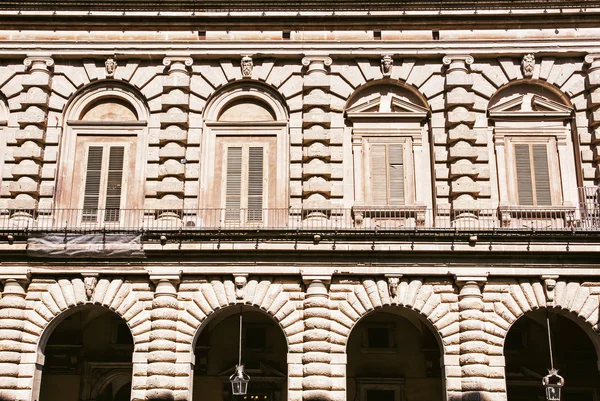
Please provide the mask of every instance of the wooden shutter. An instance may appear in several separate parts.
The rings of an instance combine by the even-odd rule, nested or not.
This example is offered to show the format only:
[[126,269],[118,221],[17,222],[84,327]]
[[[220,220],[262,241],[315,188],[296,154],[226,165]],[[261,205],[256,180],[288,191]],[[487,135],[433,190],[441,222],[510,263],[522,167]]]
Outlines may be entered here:
[[263,203],[263,187],[264,165],[264,151],[262,147],[249,147],[248,168],[248,196],[247,201],[248,215],[247,217],[248,221],[262,221]]
[[403,144],[371,144],[371,189],[373,205],[405,205],[404,169],[403,162]]
[[388,169],[386,153],[386,144],[371,144],[371,186],[372,200],[374,205],[387,205],[388,200],[387,197]]
[[97,221],[98,210],[100,202],[100,192],[102,177],[103,146],[90,146],[88,149],[87,162],[85,175],[84,194],[82,217],[84,222],[93,222]]
[[403,145],[399,144],[388,144],[389,191],[389,205],[404,205],[405,201],[404,180],[403,151]]
[[241,202],[242,170],[242,147],[227,147],[227,165],[226,180],[225,219],[231,221],[239,221],[240,218]]
[[546,144],[515,144],[515,160],[517,180],[517,187],[519,204],[529,206],[548,206],[552,204],[550,182],[548,152],[548,148]]
[[551,195],[548,158],[548,154],[547,145],[543,144],[532,145],[532,155],[534,170],[536,205],[547,206],[552,204]]
[[123,180],[123,172],[125,148],[122,146],[112,146],[109,150],[109,154],[107,178],[105,208],[105,222],[118,222],[120,214]]
[[515,158],[517,181],[518,200],[520,205],[534,205],[534,197],[531,171],[530,152],[530,148],[528,144],[516,144],[514,148],[515,152]]

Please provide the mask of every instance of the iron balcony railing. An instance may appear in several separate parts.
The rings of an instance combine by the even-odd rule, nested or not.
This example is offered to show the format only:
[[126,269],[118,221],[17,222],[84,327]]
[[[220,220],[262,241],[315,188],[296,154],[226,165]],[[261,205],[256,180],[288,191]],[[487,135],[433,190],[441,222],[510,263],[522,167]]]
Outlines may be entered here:
[[326,230],[360,232],[388,232],[408,230],[523,231],[600,231],[600,210],[595,193],[583,198],[581,207],[556,207],[548,208],[526,207],[504,207],[492,209],[452,210],[435,210],[422,207],[400,207],[360,206],[344,209],[222,209],[166,210],[118,209],[60,209],[42,210],[8,209],[0,210],[0,232],[6,233],[49,232],[84,232],[103,231],[126,232],[154,232],[173,231],[182,232],[263,230],[304,231]]

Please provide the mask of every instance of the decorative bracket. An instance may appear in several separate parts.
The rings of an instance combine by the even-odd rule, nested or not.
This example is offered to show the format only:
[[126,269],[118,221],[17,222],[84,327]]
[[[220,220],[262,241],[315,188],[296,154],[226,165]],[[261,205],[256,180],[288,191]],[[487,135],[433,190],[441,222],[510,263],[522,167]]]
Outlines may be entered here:
[[545,289],[548,302],[552,305],[554,304],[554,290],[556,286],[556,280],[560,277],[557,275],[545,275],[540,277],[542,278],[540,279],[544,280],[544,287]]
[[398,288],[402,275],[386,275],[386,276],[388,283],[388,287],[390,296],[392,299],[396,299],[398,295]]
[[233,274],[234,278],[235,289],[236,297],[237,300],[242,300],[244,297],[244,290],[247,283],[247,279],[248,275],[246,274]]
[[251,55],[243,55],[241,61],[241,69],[242,77],[245,78],[251,78],[254,64],[253,66],[253,60]]
[[98,276],[100,276],[96,273],[81,273],[84,278],[84,285],[86,293],[87,301],[91,301],[92,297],[98,281]]
[[535,64],[535,58],[534,54],[530,53],[525,55],[524,54],[521,64],[522,72],[524,77],[527,78],[531,78],[533,75]]

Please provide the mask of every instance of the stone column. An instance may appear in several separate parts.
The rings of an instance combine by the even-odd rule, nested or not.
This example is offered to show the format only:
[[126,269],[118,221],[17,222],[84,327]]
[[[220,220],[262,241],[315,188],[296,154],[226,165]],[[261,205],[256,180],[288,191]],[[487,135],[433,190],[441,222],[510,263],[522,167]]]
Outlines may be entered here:
[[[8,206],[11,209],[25,209],[50,208],[54,189],[52,182],[42,185],[42,170],[45,157],[46,131],[48,116],[51,81],[51,70],[55,62],[51,57],[43,55],[29,56],[23,61],[28,73],[21,82],[25,92],[21,94],[20,102],[24,110],[18,114],[17,118],[20,129],[16,131],[14,141],[11,145],[13,159],[10,168],[12,179],[8,186],[11,199]],[[48,202],[38,203],[43,196],[47,198]],[[49,175],[49,179],[54,179],[53,170]]]
[[332,400],[332,394],[331,365],[332,359],[330,351],[331,347],[329,340],[330,336],[330,318],[328,290],[326,286],[330,281],[330,276],[304,276],[303,280],[307,286],[304,304],[304,318],[303,355],[302,359],[303,367],[302,392],[304,401],[319,401]]
[[154,282],[156,287],[152,304],[150,340],[148,348],[147,385],[146,400],[154,400],[167,401],[181,398],[176,396],[177,390],[187,392],[188,381],[184,380],[183,388],[179,387],[176,378],[177,347],[176,349],[178,309],[177,289],[180,279],[180,271],[179,274],[150,274],[150,279]]
[[473,129],[477,115],[473,112],[474,96],[471,90],[473,85],[468,66],[473,63],[473,58],[468,55],[451,55],[443,57],[443,63],[448,66],[446,72],[446,121],[450,188],[451,206],[454,212],[454,219],[474,217],[473,213],[478,206],[477,199],[481,186],[475,181],[480,171],[474,163],[478,156],[475,144],[477,137],[476,133]]
[[303,87],[304,92],[303,105],[303,143],[301,159],[302,163],[302,207],[306,212],[305,217],[328,217],[331,206],[331,199],[332,186],[331,179],[332,171],[330,162],[331,160],[329,127],[331,127],[330,98],[329,92],[330,86],[330,79],[327,68],[332,64],[332,58],[322,55],[306,56],[302,60],[302,64],[307,67]]
[[[23,349],[23,339],[26,317],[25,285],[28,281],[28,274],[6,274],[0,275],[0,279],[4,287],[0,304],[0,399],[7,401],[18,400],[29,400],[34,386],[35,364],[31,363],[21,366],[21,353]],[[30,369],[24,369],[25,365]]]
[[186,155],[186,149],[189,125],[190,74],[188,69],[194,63],[191,57],[172,56],[164,58],[163,63],[168,69],[163,85],[163,94],[161,99],[163,111],[160,123],[161,127],[158,140],[159,152],[158,181],[155,186],[156,194],[148,194],[156,196],[156,209],[172,211],[173,215],[162,215],[163,218],[168,217],[175,218],[179,217],[176,212],[184,208],[184,200],[186,193],[185,185]]
[[588,104],[589,114],[588,119],[591,130],[591,137],[588,141],[585,135],[580,135],[581,141],[581,145],[591,145],[593,156],[593,172],[583,168],[584,179],[591,181],[590,183],[597,184],[600,176],[600,85],[600,54],[590,54],[585,57],[585,61],[589,64],[587,75],[586,85],[589,91]]
[[489,363],[487,335],[485,329],[484,305],[481,287],[486,281],[486,276],[456,276],[456,282],[460,289],[459,296],[459,330],[460,352],[459,361],[461,368],[461,375],[462,399],[472,401],[487,400],[488,389]]

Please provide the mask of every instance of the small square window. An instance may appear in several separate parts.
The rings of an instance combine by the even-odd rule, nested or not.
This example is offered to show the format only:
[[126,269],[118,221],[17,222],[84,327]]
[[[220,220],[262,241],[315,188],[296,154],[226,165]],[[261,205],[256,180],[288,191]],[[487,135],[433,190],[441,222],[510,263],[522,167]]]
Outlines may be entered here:
[[368,348],[390,348],[389,328],[385,327],[371,327],[367,329],[368,331],[367,335],[368,339]]

